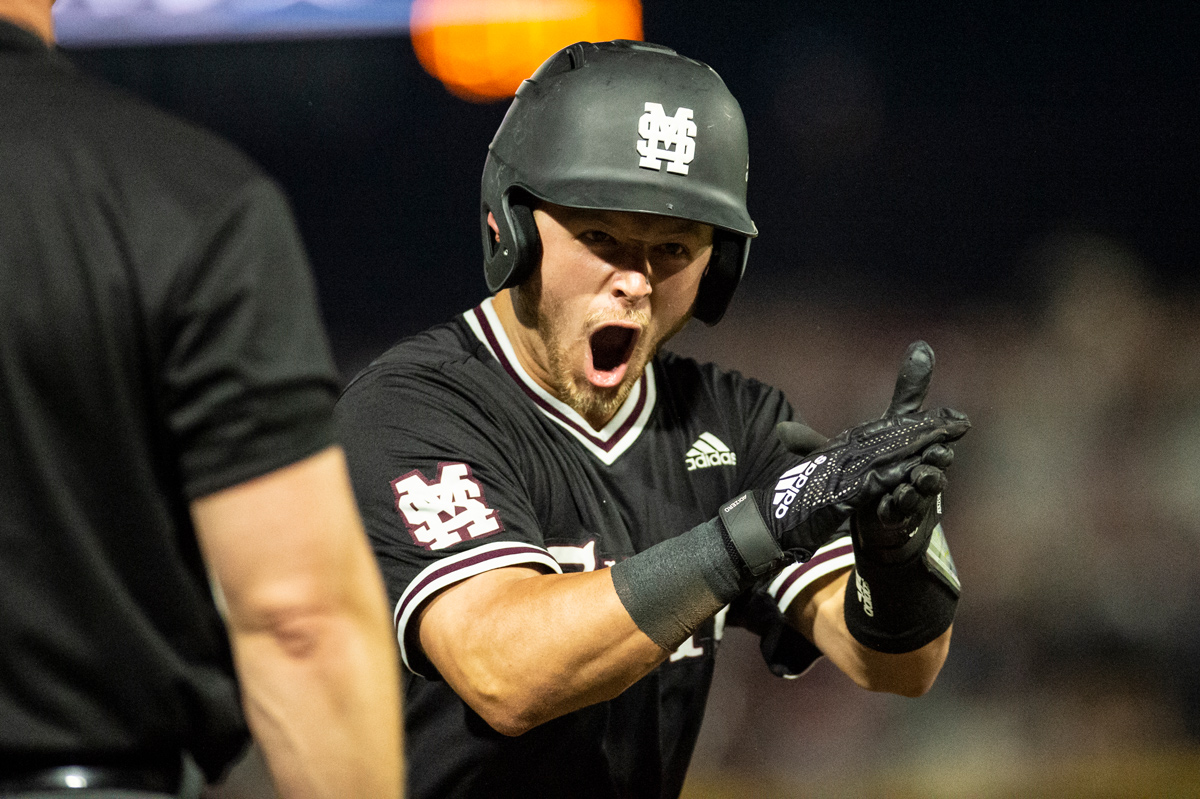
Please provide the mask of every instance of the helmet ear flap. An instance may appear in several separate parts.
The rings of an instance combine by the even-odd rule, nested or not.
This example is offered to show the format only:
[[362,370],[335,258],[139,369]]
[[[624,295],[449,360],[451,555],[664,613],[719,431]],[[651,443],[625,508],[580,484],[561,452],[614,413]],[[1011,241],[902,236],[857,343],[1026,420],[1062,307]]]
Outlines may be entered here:
[[485,274],[489,290],[494,293],[522,282],[533,272],[541,259],[541,247],[533,212],[531,198],[518,191],[512,191],[501,199],[501,208],[491,210],[499,231],[493,231],[486,221],[489,210],[485,205],[483,212],[483,229],[485,261]]
[[520,284],[531,275],[541,260],[541,246],[532,207],[524,202],[513,202],[509,207],[509,217],[512,227],[514,253],[512,269],[503,287],[510,287]]
[[715,228],[709,266],[700,284],[692,310],[693,316],[710,326],[715,325],[722,318],[743,275],[747,261],[750,242],[748,237]]

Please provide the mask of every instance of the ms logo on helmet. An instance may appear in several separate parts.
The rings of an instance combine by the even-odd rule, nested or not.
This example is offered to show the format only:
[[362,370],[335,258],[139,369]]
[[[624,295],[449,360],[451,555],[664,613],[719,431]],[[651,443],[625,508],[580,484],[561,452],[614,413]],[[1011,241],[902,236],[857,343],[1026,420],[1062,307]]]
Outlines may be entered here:
[[645,114],[639,118],[638,131],[643,140],[637,143],[637,150],[642,157],[638,162],[641,167],[660,171],[662,159],[668,161],[667,170],[672,173],[684,175],[688,174],[688,164],[693,160],[697,125],[692,121],[693,109],[680,107],[673,117],[667,116],[661,103],[645,102]]

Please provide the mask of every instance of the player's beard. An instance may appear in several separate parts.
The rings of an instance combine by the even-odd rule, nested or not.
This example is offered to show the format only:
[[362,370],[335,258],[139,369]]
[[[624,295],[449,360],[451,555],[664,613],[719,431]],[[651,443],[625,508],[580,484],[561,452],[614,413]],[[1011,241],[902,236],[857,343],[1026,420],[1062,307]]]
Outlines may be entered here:
[[[572,368],[578,361],[578,354],[572,359],[570,342],[573,338],[576,342],[582,333],[563,331],[555,322],[558,318],[551,309],[539,315],[537,328],[546,348],[549,372],[558,397],[590,422],[606,422],[619,410],[640,378],[653,353],[646,329],[650,321],[648,312],[629,311],[624,314],[594,313],[584,319],[583,330],[592,330],[603,323],[623,321],[641,325],[642,333],[630,356],[625,374],[620,383],[611,387],[599,387],[592,384],[577,368]],[[590,343],[585,339],[582,347],[589,347]]]
[[[579,328],[566,330],[560,303],[544,299],[533,310],[526,306],[523,310],[526,317],[533,316],[546,353],[548,378],[556,396],[590,422],[602,425],[614,416],[626,400],[660,345],[684,327],[691,317],[690,310],[665,333],[653,338],[650,327],[651,314],[644,310],[629,310],[625,312],[594,312],[586,316]],[[599,387],[592,384],[578,367],[579,347],[571,348],[583,337],[582,347],[591,347],[584,331],[594,331],[604,323],[625,322],[639,325],[641,332],[629,359],[625,375],[617,386]],[[534,299],[540,292],[521,291],[517,297],[518,305]]]

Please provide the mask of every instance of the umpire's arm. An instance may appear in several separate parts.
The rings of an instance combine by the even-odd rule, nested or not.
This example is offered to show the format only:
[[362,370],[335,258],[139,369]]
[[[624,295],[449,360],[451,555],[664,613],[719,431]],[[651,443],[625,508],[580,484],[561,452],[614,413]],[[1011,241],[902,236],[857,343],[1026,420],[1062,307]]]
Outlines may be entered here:
[[193,501],[191,511],[203,553],[227,605],[227,622],[249,722],[282,797],[353,797],[365,799],[400,796],[402,772],[397,658],[383,587],[356,510],[341,449],[334,446],[296,463]]

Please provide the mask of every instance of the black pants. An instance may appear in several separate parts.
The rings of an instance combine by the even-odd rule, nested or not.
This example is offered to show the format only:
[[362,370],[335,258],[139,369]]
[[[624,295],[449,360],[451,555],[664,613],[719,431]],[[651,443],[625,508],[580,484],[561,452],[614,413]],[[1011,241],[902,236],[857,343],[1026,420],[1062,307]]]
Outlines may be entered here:
[[190,786],[185,783],[177,793],[165,793],[111,788],[91,789],[58,789],[21,792],[10,792],[0,789],[0,799],[198,799],[202,788],[202,783]]
[[0,799],[198,799],[204,786],[203,777],[199,769],[190,758],[184,758],[182,772],[178,789],[173,791],[165,791],[142,788],[112,787],[81,788],[69,787],[57,787],[53,788],[17,786],[0,778]]

